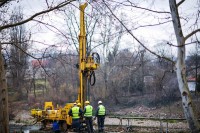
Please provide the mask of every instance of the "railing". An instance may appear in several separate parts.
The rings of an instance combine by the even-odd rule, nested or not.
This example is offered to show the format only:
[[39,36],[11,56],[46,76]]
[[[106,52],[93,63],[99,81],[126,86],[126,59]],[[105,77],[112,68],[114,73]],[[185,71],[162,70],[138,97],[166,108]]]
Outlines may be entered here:
[[[125,131],[133,131],[134,128],[153,128],[159,130],[159,132],[168,132],[170,128],[170,130],[182,130],[183,127],[186,130],[189,130],[187,123],[185,118],[168,118],[165,116],[159,115],[159,117],[142,117],[124,116],[108,116],[108,118],[115,118],[119,120],[119,124],[117,125],[108,124],[104,126],[117,126],[124,130]],[[186,126],[184,127],[176,126],[178,125],[181,124],[177,122],[181,122]],[[150,121],[151,125],[150,123],[149,125],[145,124],[144,125],[145,121]],[[134,124],[132,123],[135,119],[136,122],[140,124]],[[156,123],[152,122],[151,121],[156,121],[154,122]],[[171,126],[173,125],[177,125],[175,126]],[[200,119],[197,120],[200,121]],[[153,123],[155,124],[151,124]],[[142,121],[139,121],[140,120]]]

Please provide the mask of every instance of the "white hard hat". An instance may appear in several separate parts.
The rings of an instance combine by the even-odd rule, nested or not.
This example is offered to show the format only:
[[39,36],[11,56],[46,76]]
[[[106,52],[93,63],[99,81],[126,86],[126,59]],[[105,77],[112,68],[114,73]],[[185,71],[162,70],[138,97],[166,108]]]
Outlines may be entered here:
[[102,101],[98,101],[98,104],[102,104]]

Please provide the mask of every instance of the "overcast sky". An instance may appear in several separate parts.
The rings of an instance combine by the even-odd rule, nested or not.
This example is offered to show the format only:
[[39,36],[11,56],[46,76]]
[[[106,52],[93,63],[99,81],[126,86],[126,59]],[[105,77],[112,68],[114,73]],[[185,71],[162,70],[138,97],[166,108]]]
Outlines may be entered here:
[[[155,45],[165,40],[170,41],[175,44],[176,42],[172,22],[158,26],[141,28],[132,31],[134,35],[148,46],[152,48]],[[135,28],[141,25],[155,24],[159,22],[165,22],[161,19],[157,20],[157,17],[164,18],[171,16],[167,14],[157,15],[159,14],[145,12],[142,10],[133,10],[133,8],[127,7],[120,7],[119,12],[126,14],[128,23],[127,27],[131,28]],[[42,42],[46,44],[56,44],[60,39],[55,33],[56,30],[51,28],[53,31],[50,30],[46,27],[42,25],[39,25],[35,22],[30,22],[26,24],[27,30],[33,32],[32,39]],[[20,5],[23,9],[24,14],[24,18],[28,17],[36,12],[41,11],[47,8],[45,0],[22,0],[18,3],[14,2],[13,3],[12,7]],[[184,35],[188,34],[189,31],[191,31],[188,26],[188,22],[190,25],[196,16],[190,14],[195,13],[196,5],[195,0],[188,0],[183,3],[179,9],[180,14],[183,14],[183,16],[188,18],[187,21],[182,19],[182,25],[184,25],[183,30],[184,28]],[[153,0],[154,2],[153,4],[151,0],[145,0],[142,3],[141,0],[133,0],[134,2],[138,2],[140,6],[153,9],[152,10],[166,11],[170,12],[168,0]],[[55,13],[52,12],[42,17],[37,17],[36,20],[41,20],[46,23],[52,24],[58,28],[64,28],[65,24],[65,21],[63,16],[57,12]],[[136,42],[129,34],[125,34],[122,39],[122,43],[121,48],[133,48]],[[96,9],[92,9],[93,6],[89,5],[86,10],[87,14]],[[44,48],[47,46],[35,42],[36,47]],[[54,4],[58,2],[63,0],[54,0]],[[126,0],[120,0],[115,2],[121,2]],[[74,2],[75,5],[78,6],[78,2]],[[78,8],[77,11],[78,13]]]

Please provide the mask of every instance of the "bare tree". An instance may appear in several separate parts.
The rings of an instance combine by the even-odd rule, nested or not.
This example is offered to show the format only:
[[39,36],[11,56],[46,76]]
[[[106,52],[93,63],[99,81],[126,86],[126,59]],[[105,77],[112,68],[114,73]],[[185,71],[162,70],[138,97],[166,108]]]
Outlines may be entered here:
[[182,26],[180,20],[178,9],[178,7],[185,1],[183,0],[182,0],[178,3],[176,3],[176,0],[169,0],[170,9],[172,17],[173,22],[174,30],[176,36],[178,48],[178,56],[176,65],[177,69],[176,71],[178,80],[179,87],[180,93],[181,91],[182,102],[184,113],[190,128],[193,133],[198,133],[200,130],[200,126],[195,115],[192,99],[190,94],[187,82],[186,75],[185,55],[186,51],[185,45],[185,41],[196,33],[199,32],[200,32],[200,29],[197,29],[185,36],[183,36]]
[[[115,19],[114,19],[106,8],[106,7],[102,2],[101,6],[98,7],[98,11],[100,11],[100,14],[101,16],[98,23],[98,26],[100,30],[100,38],[98,43],[102,46],[102,65],[100,71],[102,75],[102,79],[104,80],[104,86],[105,90],[103,90],[103,97],[105,97],[109,95],[109,90],[108,86],[110,77],[113,71],[118,63],[116,60],[117,57],[119,52],[119,48],[121,41],[121,39],[124,33],[122,25],[116,23]],[[113,6],[111,10],[116,11],[117,7],[118,6]],[[122,16],[126,14],[122,14],[121,13],[120,18],[123,22],[123,18]]]
[[[8,92],[7,88],[6,71],[6,62],[5,57],[7,57],[2,55],[5,55],[5,52],[2,52],[6,50],[2,48],[3,44],[1,43],[7,39],[7,31],[1,31],[0,38],[1,36],[0,47],[0,111],[0,132],[3,133],[9,133],[9,122],[8,105]],[[6,20],[4,20],[5,16],[5,12],[8,11],[8,8],[4,7],[8,1],[9,0],[5,0],[0,2],[0,25],[2,25],[6,24]]]
[[[11,42],[10,48],[8,61],[10,77],[9,78],[11,81],[10,87],[14,90],[19,93],[20,98],[22,98],[24,86],[26,82],[25,81],[26,71],[28,66],[27,61],[28,61],[27,59],[28,55],[26,54],[28,50],[29,47],[30,49],[29,39],[30,41],[30,34],[27,33],[24,25],[19,25],[21,26],[18,26],[10,28],[10,44]],[[16,8],[15,7],[15,12],[12,14],[10,19],[12,23],[16,23],[23,20],[23,12],[20,7]]]
[[199,93],[199,89],[197,89],[197,88],[198,85],[196,84],[200,84],[196,81],[198,81],[199,74],[200,62],[200,56],[199,52],[200,48],[199,50],[200,47],[198,39],[197,40],[196,42],[195,40],[196,47],[195,45],[195,49],[194,51],[190,51],[190,52],[186,60],[186,68],[187,66],[186,74],[191,77],[194,78],[195,76],[196,82],[195,87],[196,85],[195,93],[196,95],[198,91]]
[[[4,118],[0,120],[0,128],[2,133],[7,133],[9,132],[8,123],[8,100],[7,89],[6,85],[5,74],[4,65],[2,57],[2,49],[0,49],[0,59],[1,61],[0,66],[1,70],[0,68],[1,79],[0,79],[2,83],[1,85],[4,85],[1,88],[1,98],[4,98],[2,99],[1,100],[2,104],[0,104],[0,108],[2,113],[0,114],[0,118]],[[40,11],[34,14],[29,17],[18,22],[10,23],[1,23],[0,29],[1,33],[2,31],[12,27],[18,26],[28,22],[32,20],[36,17],[44,14],[55,10],[63,7],[76,0],[68,0],[66,1],[61,2],[54,6],[48,7],[46,10]],[[7,2],[10,2],[10,0],[3,0],[5,1],[0,1],[0,8],[1,8],[6,5]],[[1,46],[2,48],[2,44],[1,42]],[[4,19],[3,21],[5,21]]]
[[[197,121],[193,110],[193,106],[192,101],[188,87],[186,78],[185,55],[185,41],[195,34],[200,31],[198,28],[199,17],[199,13],[197,13],[197,17],[195,22],[193,28],[197,28],[190,33],[184,37],[183,35],[182,28],[178,11],[178,6],[179,6],[186,0],[181,0],[177,5],[175,0],[169,0],[170,9],[171,13],[170,12],[162,11],[158,11],[138,6],[138,4],[130,1],[126,1],[118,4],[122,4],[123,5],[132,7],[149,12],[156,14],[166,14],[171,14],[177,41],[178,46],[175,46],[179,48],[178,49],[177,66],[177,76],[179,85],[179,89],[181,93],[183,106],[184,112],[190,128],[192,132],[199,132],[199,125],[198,121]],[[113,12],[107,2],[103,1],[112,14],[123,26],[132,37],[149,52],[159,58],[162,58],[172,62],[173,66],[175,64],[172,60],[166,57],[162,56],[161,56],[152,50],[147,47],[133,34],[132,30],[129,29]],[[162,23],[159,22],[158,24],[140,25],[139,28],[143,27],[152,26],[163,24],[166,22]],[[167,23],[170,22],[169,20]]]

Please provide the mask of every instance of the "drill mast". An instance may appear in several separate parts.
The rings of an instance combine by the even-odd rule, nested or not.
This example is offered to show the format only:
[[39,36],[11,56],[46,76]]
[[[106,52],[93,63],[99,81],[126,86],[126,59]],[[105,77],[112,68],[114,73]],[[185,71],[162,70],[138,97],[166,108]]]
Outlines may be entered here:
[[[81,107],[83,110],[84,105],[84,101],[89,100],[88,98],[89,93],[87,92],[89,91],[88,86],[89,88],[88,81],[90,77],[91,79],[91,74],[95,72],[92,71],[95,70],[99,67],[99,61],[95,61],[94,58],[94,53],[91,55],[87,56],[87,53],[86,48],[87,50],[86,43],[86,33],[85,18],[84,20],[85,14],[85,8],[86,8],[88,4],[86,3],[82,4],[81,3],[79,7],[80,9],[80,26],[79,43],[79,76],[80,84],[78,95],[78,102],[81,103]],[[96,53],[98,57],[99,59],[99,55]]]

